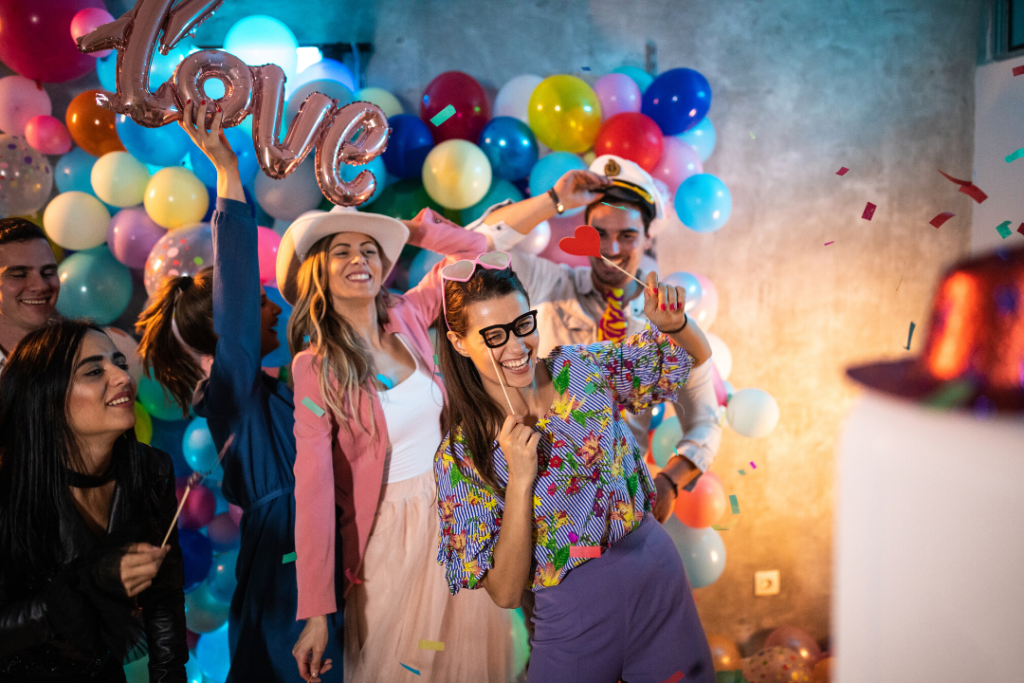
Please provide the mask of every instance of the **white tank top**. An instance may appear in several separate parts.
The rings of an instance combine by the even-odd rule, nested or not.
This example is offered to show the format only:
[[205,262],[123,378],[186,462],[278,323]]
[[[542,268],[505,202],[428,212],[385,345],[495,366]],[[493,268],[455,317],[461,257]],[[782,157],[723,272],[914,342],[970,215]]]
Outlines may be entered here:
[[440,391],[418,354],[401,335],[397,335],[416,361],[416,370],[407,378],[389,390],[378,391],[388,430],[389,443],[385,463],[385,472],[389,483],[409,479],[424,473],[432,468],[435,453],[442,439],[439,422],[442,406]]

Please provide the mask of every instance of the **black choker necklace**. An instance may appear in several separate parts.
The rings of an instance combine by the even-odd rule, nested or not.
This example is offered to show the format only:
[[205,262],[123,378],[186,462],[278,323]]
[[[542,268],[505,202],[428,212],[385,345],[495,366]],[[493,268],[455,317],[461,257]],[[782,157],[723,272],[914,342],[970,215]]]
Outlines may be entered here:
[[103,475],[97,476],[83,474],[67,468],[69,486],[76,488],[94,488],[102,486],[113,480],[115,476],[115,469],[114,464],[112,461],[107,470]]

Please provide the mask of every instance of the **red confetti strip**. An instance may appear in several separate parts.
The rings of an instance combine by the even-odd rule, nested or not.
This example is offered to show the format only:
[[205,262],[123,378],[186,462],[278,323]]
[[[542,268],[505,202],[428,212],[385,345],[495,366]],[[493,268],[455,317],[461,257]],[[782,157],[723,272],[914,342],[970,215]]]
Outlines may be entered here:
[[1017,76],[1024,75],[1024,65],[1020,66],[1018,66],[1013,68],[1013,76],[1015,77]]
[[837,172],[836,174],[840,176],[844,176],[849,170],[849,169],[845,167],[841,167]]
[[871,220],[875,211],[877,207],[874,203],[868,202],[862,215],[862,218],[866,220]]
[[684,673],[683,675],[681,671],[677,671],[669,678],[664,681],[664,683],[677,683],[684,678]]
[[1024,223],[1021,223],[1021,224],[1016,231],[1023,235],[1024,235]]
[[950,212],[944,212],[935,216],[930,222],[933,227],[938,228],[955,215]]
[[970,181],[957,179],[940,170],[938,171],[949,180],[961,186],[959,191],[966,194],[980,204],[987,199],[987,195]]

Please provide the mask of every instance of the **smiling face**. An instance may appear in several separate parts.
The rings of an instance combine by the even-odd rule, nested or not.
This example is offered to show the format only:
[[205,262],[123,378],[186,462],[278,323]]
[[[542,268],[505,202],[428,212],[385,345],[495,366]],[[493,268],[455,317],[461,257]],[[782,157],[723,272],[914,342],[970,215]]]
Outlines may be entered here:
[[265,356],[278,348],[280,344],[275,327],[278,323],[278,318],[282,310],[279,306],[268,298],[263,288],[261,286],[261,357]]
[[341,232],[333,237],[327,258],[328,262],[329,288],[333,299],[373,299],[381,289],[382,283],[383,264],[381,250],[376,241],[366,234],[354,232]]
[[[631,205],[617,202],[615,206],[600,203],[591,208],[589,214],[589,222],[598,232],[601,238],[601,254],[629,273],[636,273],[645,250],[651,246],[651,240],[646,237],[644,224],[640,210]],[[609,265],[603,259],[591,257],[590,262],[595,283],[607,287],[622,288],[632,281],[625,274]]]
[[54,254],[48,243],[42,239],[31,239],[24,241],[7,243],[0,246],[0,325],[17,330],[16,341],[26,334],[42,326],[53,316],[60,286]]
[[533,382],[536,369],[539,335],[536,329],[522,338],[509,332],[507,343],[497,348],[488,347],[480,333],[482,329],[495,325],[503,325],[511,323],[530,310],[526,299],[519,291],[503,296],[471,303],[466,306],[465,313],[468,329],[464,339],[453,332],[447,334],[457,352],[471,359],[482,378],[496,385],[500,384],[492,359],[501,366],[504,381],[506,385],[519,388],[530,386]]
[[135,383],[128,372],[128,364],[125,357],[105,334],[90,329],[83,337],[76,355],[74,374],[68,390],[67,409],[71,428],[80,443],[102,438],[115,439],[135,425],[134,403],[136,392]]

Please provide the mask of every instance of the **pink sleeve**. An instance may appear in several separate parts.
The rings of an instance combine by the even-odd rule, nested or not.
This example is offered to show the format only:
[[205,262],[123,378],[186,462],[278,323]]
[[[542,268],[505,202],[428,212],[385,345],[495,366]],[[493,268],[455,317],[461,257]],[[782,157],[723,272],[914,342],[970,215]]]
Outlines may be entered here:
[[[314,355],[307,350],[296,356],[292,364],[295,393],[295,434],[297,451],[294,467],[296,512],[295,538],[298,599],[297,620],[334,613],[337,609],[335,595],[335,552],[336,530],[332,432],[330,414],[322,397],[313,365]],[[312,402],[312,407],[303,404]]]

